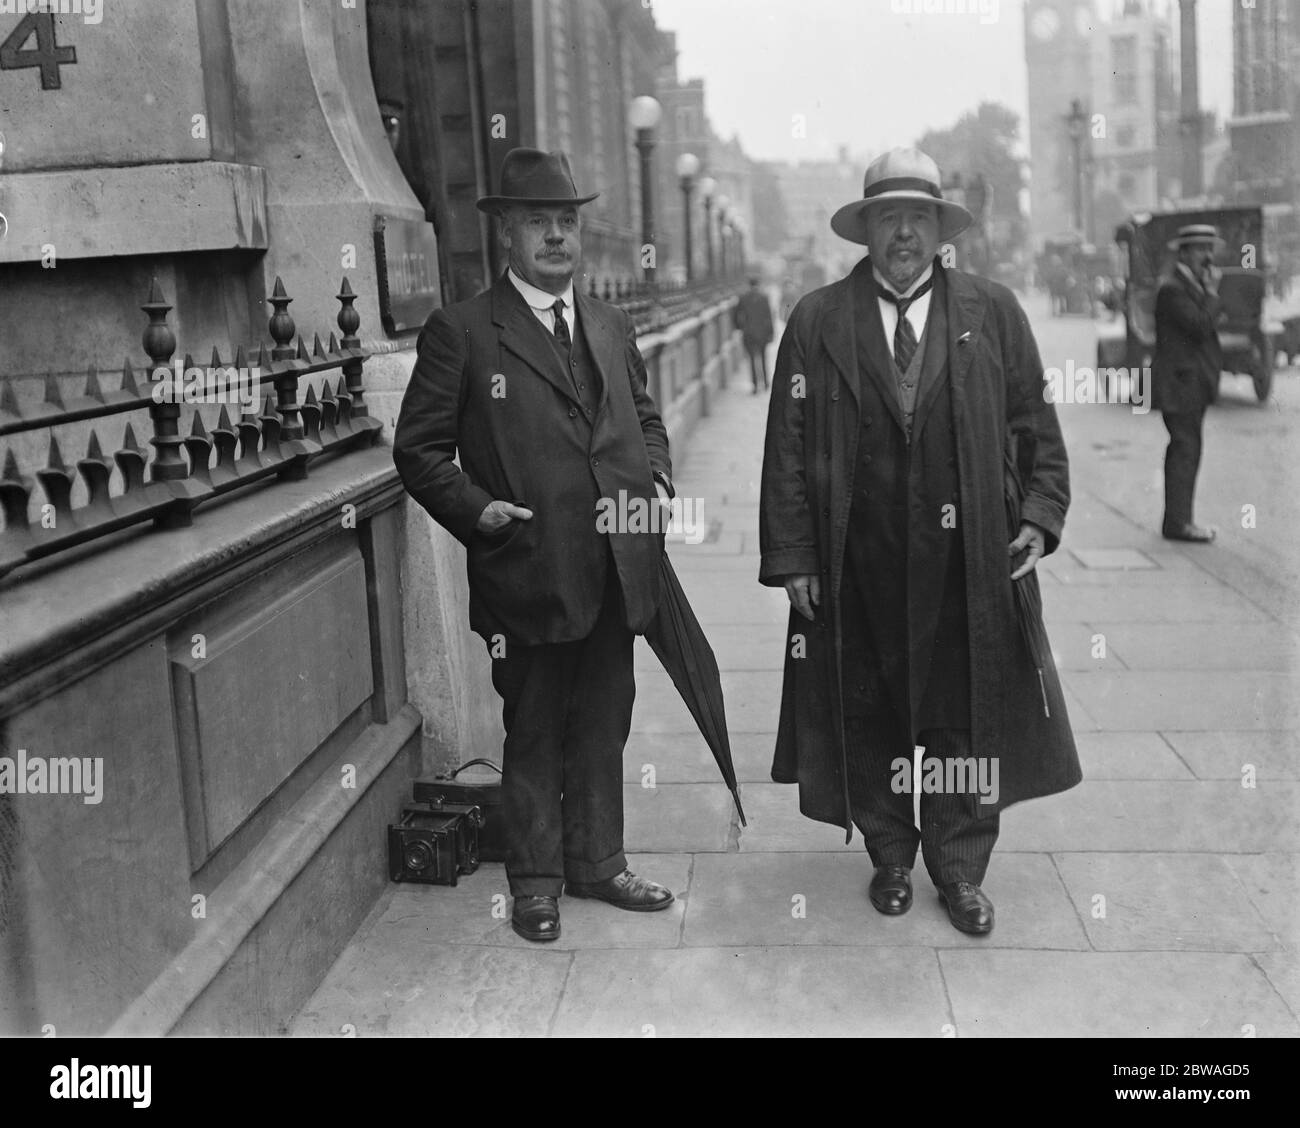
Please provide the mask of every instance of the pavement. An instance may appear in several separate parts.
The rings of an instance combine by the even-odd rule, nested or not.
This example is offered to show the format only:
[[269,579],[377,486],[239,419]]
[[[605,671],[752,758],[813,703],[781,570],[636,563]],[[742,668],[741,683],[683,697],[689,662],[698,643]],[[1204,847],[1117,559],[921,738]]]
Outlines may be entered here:
[[[1254,529],[1228,527],[1216,546],[1179,546],[1159,539],[1161,423],[1118,405],[1069,405],[1060,410],[1071,454],[1074,497],[1061,550],[1041,564],[1044,609],[1086,778],[1070,792],[1008,809],[984,887],[998,909],[995,932],[981,939],[955,932],[920,867],[914,907],[904,917],[882,917],[865,899],[871,868],[859,837],[799,816],[795,788],[770,782],[787,612],[785,594],[758,586],[757,503],[766,397],[749,394],[747,376],[734,376],[678,457],[677,494],[702,499],[710,531],[702,544],[670,543],[670,556],[714,646],[723,674],[733,751],[749,826],[742,828],[710,755],[667,677],[638,639],[638,698],[625,759],[626,842],[633,870],[670,885],[678,899],[667,912],[633,915],[596,902],[562,899],[563,938],[549,946],[527,944],[510,930],[508,889],[500,865],[485,865],[455,887],[391,885],[293,1025],[294,1035],[769,1036],[1300,1036],[1300,705],[1296,692],[1300,635],[1286,589],[1294,558]],[[1088,321],[1047,318],[1045,304],[1028,301],[1046,364],[1088,363],[1094,330]],[[1207,458],[1250,462],[1251,449],[1231,449],[1221,428],[1273,426],[1284,410],[1286,436],[1296,391],[1295,370],[1279,374],[1279,407],[1239,413],[1207,434]],[[1201,507],[1235,517],[1239,494],[1208,489]],[[1258,500],[1294,505],[1267,476]]]

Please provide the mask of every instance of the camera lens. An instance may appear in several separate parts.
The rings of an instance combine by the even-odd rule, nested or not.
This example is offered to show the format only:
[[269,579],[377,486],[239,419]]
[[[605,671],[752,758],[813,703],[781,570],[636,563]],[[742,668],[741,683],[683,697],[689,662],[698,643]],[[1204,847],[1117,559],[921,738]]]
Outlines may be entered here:
[[415,873],[421,873],[435,867],[436,859],[434,852],[427,842],[417,841],[407,845],[405,852],[405,864],[407,869]]

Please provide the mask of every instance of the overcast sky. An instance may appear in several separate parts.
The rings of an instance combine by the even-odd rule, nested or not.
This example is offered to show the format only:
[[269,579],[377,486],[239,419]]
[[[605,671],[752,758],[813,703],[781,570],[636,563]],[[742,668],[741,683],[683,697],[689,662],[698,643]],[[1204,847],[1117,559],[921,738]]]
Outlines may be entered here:
[[[677,32],[680,77],[705,79],[706,108],[715,129],[725,138],[738,133],[747,153],[754,158],[794,160],[833,157],[841,143],[858,155],[912,142],[929,128],[945,128],[984,99],[1003,103],[1021,115],[1023,141],[1027,99],[1024,57],[1023,0],[985,0],[985,10],[998,17],[989,21],[977,14],[904,15],[893,10],[906,7],[909,0],[652,0],[657,26]],[[1220,121],[1231,111],[1231,0],[1200,0],[1198,12],[1202,108],[1218,110]],[[796,115],[803,115],[807,137],[796,137]],[[1176,20],[1177,0],[1168,2]]]

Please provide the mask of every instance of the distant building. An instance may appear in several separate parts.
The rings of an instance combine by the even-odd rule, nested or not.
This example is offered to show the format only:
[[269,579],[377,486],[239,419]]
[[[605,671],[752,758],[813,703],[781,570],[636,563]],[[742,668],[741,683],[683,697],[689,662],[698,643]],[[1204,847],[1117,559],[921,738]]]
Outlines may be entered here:
[[1100,129],[1090,130],[1084,149],[1092,156],[1084,171],[1087,194],[1085,223],[1092,242],[1107,241],[1117,224],[1133,211],[1155,209],[1163,197],[1178,194],[1176,182],[1180,172],[1179,109],[1171,26],[1168,16],[1151,14],[1150,6],[1129,1],[1115,20],[1099,24],[1093,36],[1090,114],[1102,114]]
[[862,194],[863,174],[872,157],[850,154],[846,147],[841,146],[836,160],[771,163],[769,167],[775,175],[784,199],[788,225],[784,251],[787,257],[805,257],[821,265],[833,276],[861,257],[862,252],[832,233],[829,219],[839,207]]
[[[705,83],[701,78],[679,79],[675,32],[660,31],[656,93],[664,109],[656,150],[656,247],[661,278],[680,280],[686,276],[684,197],[676,168],[678,159],[685,153],[693,154],[700,162],[690,198],[693,277],[697,280],[704,278],[708,262],[704,205],[699,186],[706,177],[715,180],[714,201],[726,197],[732,212],[744,227],[747,234],[729,237],[744,242],[748,258],[754,224],[752,189],[754,166],[736,137],[724,142],[714,131],[705,109]],[[708,236],[713,244],[715,268],[722,268],[716,206],[711,208]]]
[[1250,6],[1233,6],[1233,115],[1228,122],[1230,145],[1227,174],[1219,182],[1233,201],[1262,203],[1268,218],[1266,247],[1279,254],[1288,273],[1300,268],[1300,216],[1296,213],[1300,192],[1300,66],[1300,0],[1257,0]]
[[1025,7],[1025,50],[1027,67],[1031,221],[1035,244],[1040,248],[1044,240],[1074,228],[1074,150],[1067,123],[1073,99],[1080,99],[1086,107],[1092,91],[1093,37],[1099,22],[1092,0],[1027,0]]

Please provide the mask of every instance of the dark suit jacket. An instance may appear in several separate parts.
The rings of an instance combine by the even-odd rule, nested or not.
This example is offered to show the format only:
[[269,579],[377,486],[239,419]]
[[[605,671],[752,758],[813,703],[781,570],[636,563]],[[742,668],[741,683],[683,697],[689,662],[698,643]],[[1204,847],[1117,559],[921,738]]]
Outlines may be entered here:
[[[404,398],[394,437],[394,462],[410,495],[467,547],[471,627],[487,639],[497,634],[522,645],[576,641],[590,634],[600,610],[611,549],[623,596],[628,628],[641,633],[655,616],[663,533],[625,530],[605,533],[597,529],[597,506],[601,499],[655,502],[654,473],[671,476],[667,434],[646,386],[646,372],[630,317],[617,308],[576,293],[576,314],[603,385],[598,407],[589,418],[544,328],[503,273],[489,291],[431,314],[418,338],[418,358]],[[478,517],[492,499],[526,503],[535,515],[489,537],[475,531]]]
[[1198,411],[1217,399],[1222,357],[1216,326],[1222,302],[1191,282],[1181,270],[1176,270],[1158,286],[1155,305],[1156,344],[1152,367],[1155,405],[1159,410],[1173,413]]

